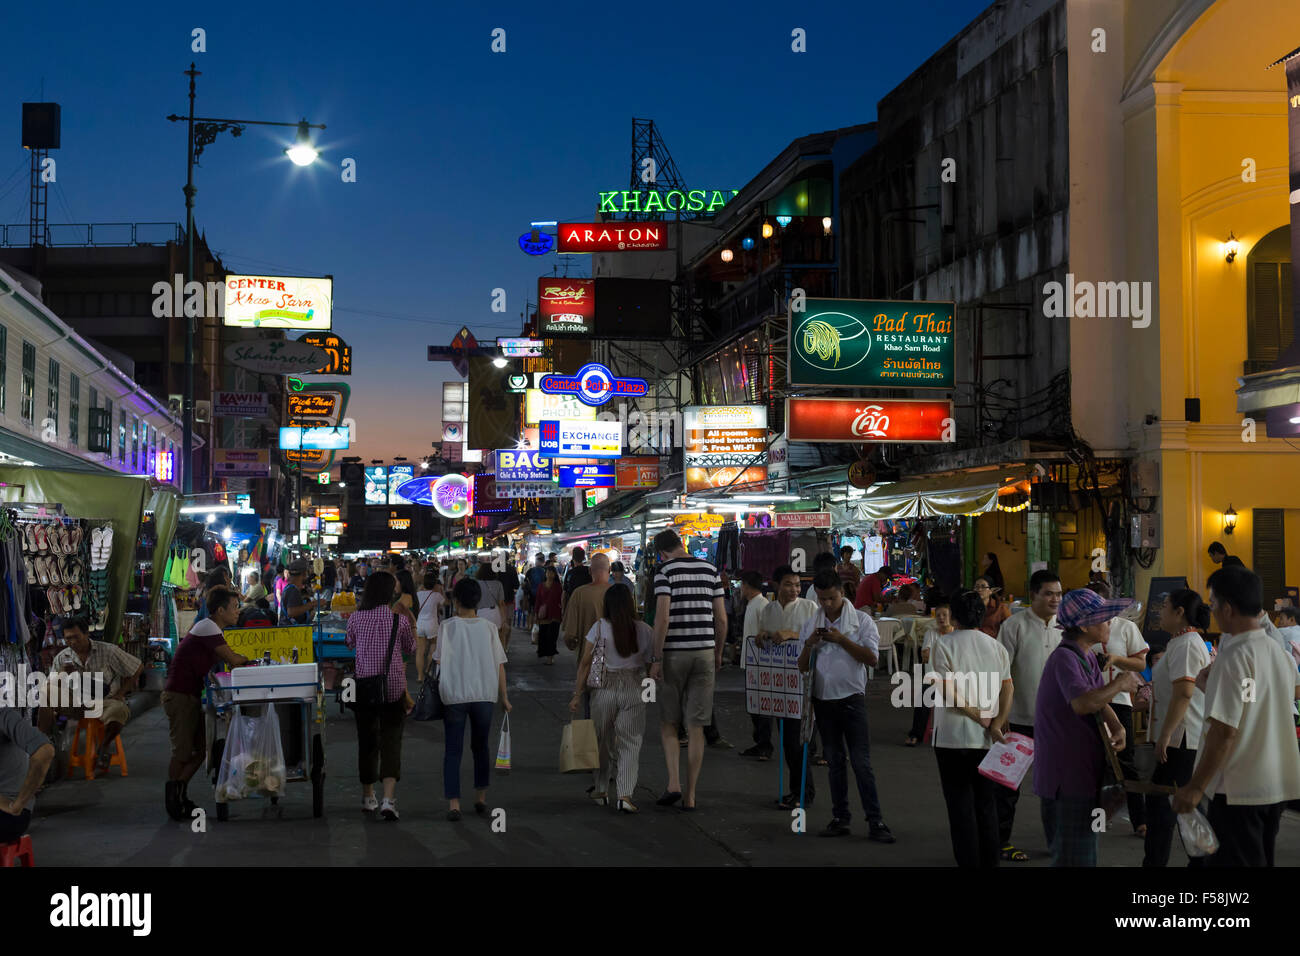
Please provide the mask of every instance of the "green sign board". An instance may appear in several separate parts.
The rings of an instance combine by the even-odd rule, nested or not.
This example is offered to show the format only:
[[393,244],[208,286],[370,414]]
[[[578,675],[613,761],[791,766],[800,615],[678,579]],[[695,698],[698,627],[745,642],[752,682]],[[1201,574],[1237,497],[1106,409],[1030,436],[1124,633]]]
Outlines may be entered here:
[[930,388],[954,388],[954,303],[808,298],[803,311],[791,311],[789,329],[788,379],[791,386]]

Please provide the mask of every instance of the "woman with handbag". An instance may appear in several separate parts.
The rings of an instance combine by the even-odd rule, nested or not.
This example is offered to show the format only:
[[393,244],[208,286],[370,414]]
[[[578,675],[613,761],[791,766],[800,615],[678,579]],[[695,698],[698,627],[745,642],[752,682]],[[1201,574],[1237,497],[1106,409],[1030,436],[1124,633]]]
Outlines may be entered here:
[[588,632],[574,692],[569,707],[575,714],[580,706],[584,687],[592,687],[591,710],[599,747],[600,765],[595,774],[591,796],[598,804],[608,805],[607,788],[614,775],[618,811],[631,814],[639,812],[631,798],[637,783],[639,760],[645,725],[645,703],[641,696],[641,683],[654,640],[654,631],[643,622],[636,620],[634,599],[630,588],[610,587],[604,594],[604,615]]
[[[359,774],[363,790],[362,808],[366,813],[378,809],[385,820],[398,820],[394,790],[400,775],[401,741],[405,715],[406,678],[403,655],[414,654],[415,648],[414,635],[408,618],[390,609],[396,590],[396,581],[391,574],[376,572],[367,579],[359,609],[348,618],[345,644],[356,651],[356,701],[353,707],[357,720]],[[380,778],[383,784],[383,802],[379,804],[374,793],[374,784]]]
[[472,578],[464,578],[452,589],[455,615],[441,624],[433,656],[439,665],[438,684],[441,699],[444,705],[445,747],[443,764],[444,794],[449,802],[448,821],[456,822],[462,818],[460,807],[460,770],[466,723],[470,728],[470,744],[474,767],[475,811],[479,816],[488,816],[486,797],[492,765],[489,740],[495,703],[500,698],[507,713],[512,709],[507,694],[504,665],[507,660],[495,624],[478,616],[478,608],[482,594],[479,583]]

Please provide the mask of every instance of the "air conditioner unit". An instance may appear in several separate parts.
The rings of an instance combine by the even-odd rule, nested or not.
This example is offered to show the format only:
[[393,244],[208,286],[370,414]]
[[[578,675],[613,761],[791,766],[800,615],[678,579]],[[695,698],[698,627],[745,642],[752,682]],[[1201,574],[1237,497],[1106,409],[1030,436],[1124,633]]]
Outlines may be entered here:
[[211,420],[211,400],[195,401],[194,419],[195,423],[209,423]]

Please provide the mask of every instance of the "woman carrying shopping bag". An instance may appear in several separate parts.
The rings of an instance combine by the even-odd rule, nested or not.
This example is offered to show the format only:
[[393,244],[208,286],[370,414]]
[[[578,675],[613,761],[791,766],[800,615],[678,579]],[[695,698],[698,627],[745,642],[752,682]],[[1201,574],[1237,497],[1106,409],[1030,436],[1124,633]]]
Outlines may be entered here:
[[603,617],[588,631],[570,709],[575,714],[580,706],[584,687],[592,687],[591,713],[598,741],[600,766],[595,772],[592,799],[603,805],[607,804],[607,788],[614,774],[618,811],[629,814],[639,812],[631,798],[637,783],[639,757],[645,726],[645,704],[641,696],[641,680],[646,675],[647,658],[653,645],[654,633],[649,626],[635,618],[634,598],[629,588],[611,587],[604,594]]
[[452,595],[455,614],[440,626],[432,658],[440,664],[439,678],[440,694],[445,706],[444,794],[449,803],[447,819],[455,823],[462,818],[460,806],[460,770],[466,723],[470,726],[470,744],[474,767],[475,811],[479,816],[488,816],[486,797],[492,765],[489,740],[495,704],[499,697],[506,712],[512,709],[507,695],[504,665],[508,661],[494,624],[478,616],[477,609],[482,595],[479,582],[465,577],[454,586]]
[[[353,704],[357,720],[359,775],[363,789],[362,810],[368,812],[378,809],[385,820],[398,821],[394,789],[400,777],[401,741],[406,711],[403,699],[406,693],[404,656],[415,652],[414,636],[408,618],[390,610],[398,584],[391,574],[376,572],[367,579],[359,609],[348,618],[345,643],[356,651],[357,701]],[[375,798],[374,783],[382,778],[384,795],[381,805]]]

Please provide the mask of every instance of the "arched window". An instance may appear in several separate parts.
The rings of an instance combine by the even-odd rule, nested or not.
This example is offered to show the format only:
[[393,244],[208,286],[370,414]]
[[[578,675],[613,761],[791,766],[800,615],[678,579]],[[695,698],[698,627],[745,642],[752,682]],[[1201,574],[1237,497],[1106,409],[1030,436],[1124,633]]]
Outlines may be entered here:
[[1247,328],[1248,352],[1244,373],[1251,374],[1272,368],[1281,352],[1291,344],[1294,330],[1292,296],[1290,226],[1285,225],[1269,233],[1254,246],[1247,259],[1248,300],[1247,305]]

